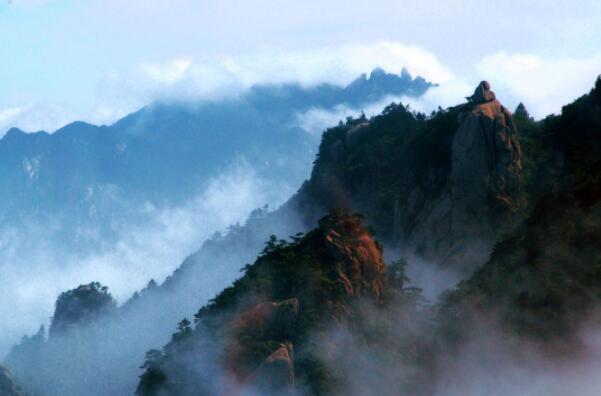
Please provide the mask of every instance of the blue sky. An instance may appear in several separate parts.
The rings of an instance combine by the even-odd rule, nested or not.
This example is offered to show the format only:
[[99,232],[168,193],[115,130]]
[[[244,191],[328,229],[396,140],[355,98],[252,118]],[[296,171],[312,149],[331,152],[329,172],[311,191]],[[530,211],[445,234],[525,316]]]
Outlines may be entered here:
[[512,106],[522,99],[537,116],[559,111],[561,105],[587,90],[601,70],[601,3],[597,0],[581,0],[568,3],[532,0],[504,1],[448,0],[444,1],[342,0],[323,1],[259,0],[233,1],[220,0],[0,0],[0,131],[14,125],[29,129],[53,129],[76,118],[105,124],[157,98],[194,99],[234,93],[256,82],[298,81],[308,84],[324,81],[345,83],[359,73],[380,65],[397,73],[403,66],[443,85],[417,106],[448,105],[459,100],[482,78],[490,79],[496,92]]

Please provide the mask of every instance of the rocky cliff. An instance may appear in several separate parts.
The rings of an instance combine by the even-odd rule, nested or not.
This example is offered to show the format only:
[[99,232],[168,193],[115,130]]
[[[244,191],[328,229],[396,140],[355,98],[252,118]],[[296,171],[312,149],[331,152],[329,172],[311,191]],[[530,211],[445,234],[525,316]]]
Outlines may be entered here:
[[[208,394],[262,394],[283,395],[301,391],[319,394],[341,390],[346,383],[350,368],[332,363],[346,353],[352,353],[355,345],[381,341],[383,334],[387,334],[386,326],[379,322],[377,334],[370,326],[369,317],[374,318],[382,308],[393,301],[409,303],[411,299],[401,288],[396,295],[389,286],[389,277],[382,259],[382,248],[370,235],[358,216],[341,210],[321,219],[318,228],[291,243],[272,240],[255,263],[247,267],[244,277],[219,295],[196,315],[196,329],[190,332],[180,331],[159,357],[148,362],[138,390],[138,395],[158,395],[162,392],[179,392],[184,395],[203,389]],[[193,356],[205,358],[213,363],[197,367],[188,363]],[[380,374],[366,367],[365,374],[375,378]]]
[[499,103],[487,82],[482,82],[466,104],[436,112],[428,116],[410,111],[402,105],[392,105],[381,115],[370,120],[365,119],[351,120],[325,132],[311,178],[296,197],[299,208],[306,213],[318,213],[328,207],[348,207],[363,213],[384,241],[404,251],[405,255],[414,256],[468,274],[486,261],[497,237],[512,224],[516,214],[524,207],[521,176],[521,151],[518,131],[510,111]]
[[[544,183],[552,185],[535,204],[527,219],[495,247],[492,258],[448,297],[446,313],[448,321],[459,334],[485,318],[493,317],[505,331],[550,344],[555,351],[566,345],[566,340],[577,336],[584,320],[592,318],[596,328],[601,294],[601,203],[601,109],[601,78],[594,89],[573,103],[564,107],[561,115],[548,117],[543,123],[553,149],[553,161],[549,166],[555,167],[558,176]],[[456,317],[452,312],[461,313]]]
[[[459,114],[459,126],[452,141],[451,168],[445,188],[438,198],[420,205],[422,209],[417,216],[417,224],[404,242],[411,253],[419,255],[428,260],[463,270],[468,273],[488,259],[491,249],[504,225],[509,223],[512,215],[525,205],[524,198],[520,191],[521,151],[517,130],[511,112],[501,105],[491,90],[488,82],[483,81]],[[426,195],[417,187],[410,192],[410,201]],[[406,225],[400,224],[401,229]]]

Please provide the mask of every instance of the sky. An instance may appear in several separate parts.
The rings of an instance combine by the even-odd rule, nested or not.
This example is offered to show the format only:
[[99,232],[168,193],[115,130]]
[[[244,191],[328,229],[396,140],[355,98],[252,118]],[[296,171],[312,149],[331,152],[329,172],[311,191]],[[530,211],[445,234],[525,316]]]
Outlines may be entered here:
[[522,100],[537,118],[559,111],[562,106],[590,89],[601,70],[601,4],[599,0],[575,0],[568,3],[537,0],[502,1],[450,0],[441,1],[371,0],[243,0],[0,0],[0,137],[9,127],[17,126],[29,131],[44,129],[50,131],[77,119],[105,125],[157,99],[197,100],[237,94],[252,84],[295,81],[309,85],[320,82],[347,83],[359,74],[379,66],[397,74],[403,67],[441,85],[413,107],[424,109],[458,103],[483,79],[489,80],[501,101],[511,108]]

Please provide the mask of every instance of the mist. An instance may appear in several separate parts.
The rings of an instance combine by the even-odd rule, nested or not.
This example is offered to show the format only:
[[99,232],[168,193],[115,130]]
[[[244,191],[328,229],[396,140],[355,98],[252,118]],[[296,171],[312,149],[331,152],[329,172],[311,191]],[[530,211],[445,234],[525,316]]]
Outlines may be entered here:
[[58,293],[95,280],[108,286],[118,302],[123,302],[130,297],[134,291],[142,289],[151,278],[161,282],[180,265],[185,257],[199,248],[208,237],[230,225],[245,221],[252,210],[265,205],[276,207],[292,194],[293,186],[266,180],[258,176],[251,165],[243,160],[238,160],[222,173],[211,179],[198,195],[181,206],[158,208],[149,203],[130,209],[141,214],[142,221],[134,224],[116,219],[111,225],[117,237],[109,241],[102,238],[101,233],[90,226],[85,225],[76,231],[92,240],[90,247],[82,252],[71,252],[59,243],[52,243],[63,225],[59,222],[45,226],[39,226],[32,221],[20,228],[3,228],[0,237],[0,259],[2,275],[0,279],[0,312],[4,318],[0,344],[0,354],[4,355],[10,346],[19,340],[22,335],[34,333],[52,314]]

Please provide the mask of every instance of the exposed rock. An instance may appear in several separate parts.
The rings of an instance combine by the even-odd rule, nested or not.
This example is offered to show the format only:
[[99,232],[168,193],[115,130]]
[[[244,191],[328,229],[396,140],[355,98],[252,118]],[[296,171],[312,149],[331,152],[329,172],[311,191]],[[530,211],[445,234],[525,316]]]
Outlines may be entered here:
[[5,367],[0,365],[0,396],[27,396],[23,391],[21,391],[15,382],[11,372]]
[[490,90],[490,83],[487,81],[482,81],[475,90],[473,95],[465,98],[471,103],[478,104],[490,102],[496,99],[495,93]]
[[295,380],[295,376],[293,360],[293,348],[291,343],[283,344],[268,357],[263,362],[247,382],[252,391],[259,394],[282,395],[290,395],[294,393]]
[[244,313],[238,318],[234,324],[235,331],[238,333],[243,332],[248,332],[259,333],[262,337],[267,338],[273,335],[278,335],[278,337],[289,338],[293,335],[299,310],[299,301],[295,298],[279,302],[265,302],[257,305],[252,309]]
[[[305,265],[314,267],[311,271],[319,270],[331,289],[324,290],[320,278],[309,278],[298,298],[276,301],[263,302],[234,315],[225,331],[223,364],[227,379],[227,394],[242,394],[249,389],[258,394],[287,394],[293,390],[295,377],[291,341],[305,338],[298,332],[307,331],[301,327],[297,328],[297,321],[300,314],[300,300],[314,305],[305,306],[305,310],[312,320],[339,326],[355,319],[358,315],[352,302],[361,298],[378,303],[383,299],[388,287],[388,279],[382,256],[382,247],[372,239],[360,216],[344,210],[338,210],[320,220],[318,229],[308,234],[296,246],[293,254],[299,257],[306,257]],[[270,296],[270,287],[264,282],[260,291],[249,292],[252,296],[262,292]],[[319,295],[312,295],[311,291],[317,291]]]
[[225,344],[225,367],[231,379],[232,384],[240,386],[246,383],[256,368],[251,361],[256,351],[257,345],[266,342],[285,342],[294,336],[299,310],[299,301],[294,298],[278,302],[263,302],[237,316],[232,324],[229,336]]
[[488,82],[484,81],[479,85],[460,115],[460,124],[452,144],[452,167],[447,185],[440,197],[429,205],[420,213],[417,225],[408,239],[408,244],[413,253],[435,262],[469,272],[486,261],[496,238],[496,229],[499,224],[505,223],[508,217],[522,206],[520,191],[521,150],[511,112],[501,105],[490,88]]
[[369,234],[363,225],[359,216],[328,216],[320,221],[320,226],[325,232],[326,249],[333,259],[336,270],[348,296],[367,294],[373,295],[376,299],[380,299],[387,287],[387,280],[385,267],[382,256],[382,247]]

